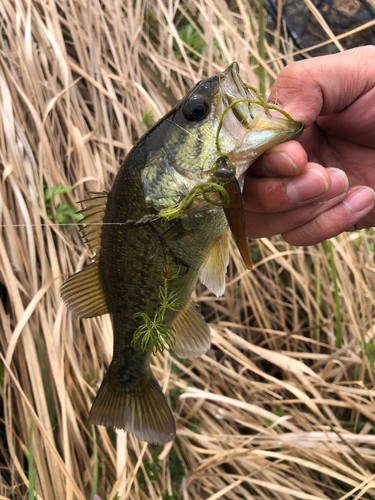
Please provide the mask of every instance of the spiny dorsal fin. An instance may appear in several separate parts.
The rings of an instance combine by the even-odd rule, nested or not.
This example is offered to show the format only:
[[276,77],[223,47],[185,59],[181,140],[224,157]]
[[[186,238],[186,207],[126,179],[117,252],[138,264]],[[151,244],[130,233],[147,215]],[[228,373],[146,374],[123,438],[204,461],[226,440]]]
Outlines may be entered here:
[[162,444],[172,440],[176,433],[175,421],[161,388],[153,374],[140,386],[123,386],[118,380],[111,379],[110,368],[105,376],[89,414],[89,422],[94,425],[102,425],[122,429],[134,434],[137,438],[153,444]]
[[196,308],[193,302],[190,301],[185,308],[177,316],[173,321],[171,325],[175,331],[175,343],[172,350],[181,358],[199,357],[207,352],[211,345],[210,328]]
[[229,261],[228,236],[226,232],[214,242],[207,257],[199,271],[199,277],[201,282],[211,291],[217,296],[220,296],[224,294],[226,281],[225,279],[226,271]]
[[93,317],[108,313],[106,301],[99,272],[99,262],[101,250],[102,231],[108,193],[104,192],[99,193],[93,192],[88,193],[96,195],[86,200],[81,201],[78,203],[85,203],[86,207],[79,212],[84,216],[81,222],[86,225],[80,231],[89,247],[96,254],[93,258],[93,262],[82,270],[69,278],[64,284],[62,288],[61,295],[68,308],[77,316],[86,318]]

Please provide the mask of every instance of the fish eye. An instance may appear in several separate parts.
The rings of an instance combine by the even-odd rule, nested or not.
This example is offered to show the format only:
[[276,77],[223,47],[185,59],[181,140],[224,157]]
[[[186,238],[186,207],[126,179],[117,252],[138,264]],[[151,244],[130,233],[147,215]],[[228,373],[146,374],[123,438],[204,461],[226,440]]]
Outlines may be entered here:
[[199,94],[195,94],[188,99],[184,104],[183,109],[183,113],[186,119],[190,121],[198,121],[204,118],[208,113],[210,108],[208,103],[204,97]]

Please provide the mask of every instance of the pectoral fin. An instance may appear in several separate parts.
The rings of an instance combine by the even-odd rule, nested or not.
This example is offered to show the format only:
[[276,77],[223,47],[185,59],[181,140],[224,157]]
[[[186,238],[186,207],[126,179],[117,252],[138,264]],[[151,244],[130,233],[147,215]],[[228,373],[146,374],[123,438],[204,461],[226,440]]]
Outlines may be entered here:
[[241,255],[244,263],[247,269],[252,269],[253,265],[251,256],[249,250],[245,233],[245,224],[243,200],[241,190],[238,182],[236,178],[235,178],[224,187],[230,196],[230,203],[223,208],[228,222],[229,226]]
[[199,271],[199,277],[201,282],[211,291],[217,296],[224,295],[226,280],[225,281],[226,271],[229,261],[228,238],[227,233],[225,233],[216,240],[213,244],[207,257]]

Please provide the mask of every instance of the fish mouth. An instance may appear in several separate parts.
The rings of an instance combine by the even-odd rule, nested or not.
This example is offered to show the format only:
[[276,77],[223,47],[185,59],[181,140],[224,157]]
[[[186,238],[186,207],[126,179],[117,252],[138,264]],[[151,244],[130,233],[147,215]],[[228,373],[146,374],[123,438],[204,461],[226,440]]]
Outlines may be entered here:
[[222,151],[220,136],[218,142],[218,149],[228,156],[231,164],[236,167],[236,177],[240,177],[255,159],[267,150],[289,140],[298,138],[303,132],[303,123],[292,119],[286,114],[287,119],[271,116],[270,107],[285,113],[275,106],[267,104],[256,90],[243,82],[239,75],[239,63],[233,62],[220,76],[220,86],[222,102],[221,111],[223,134],[229,133],[233,138],[237,146],[230,151]]

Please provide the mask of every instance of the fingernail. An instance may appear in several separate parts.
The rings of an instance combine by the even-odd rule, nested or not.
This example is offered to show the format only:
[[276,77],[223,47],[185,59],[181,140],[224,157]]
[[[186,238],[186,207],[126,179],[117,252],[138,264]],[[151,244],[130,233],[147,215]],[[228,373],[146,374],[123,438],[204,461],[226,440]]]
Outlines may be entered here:
[[375,199],[375,193],[371,188],[367,187],[361,187],[351,192],[344,201],[344,203],[349,209],[353,214],[357,213],[367,208],[373,204]]
[[330,175],[331,181],[331,186],[328,192],[323,198],[319,199],[317,203],[324,202],[330,200],[343,193],[348,190],[348,180],[346,174],[342,170],[334,168],[328,168],[327,171]]
[[289,199],[293,202],[301,202],[313,199],[325,193],[328,188],[328,183],[322,172],[312,168],[299,176],[290,180],[287,184],[286,189],[286,193]]
[[299,171],[297,166],[293,160],[284,152],[276,152],[272,153],[263,155],[263,167],[270,173],[274,175],[278,175],[289,176],[298,174]]

